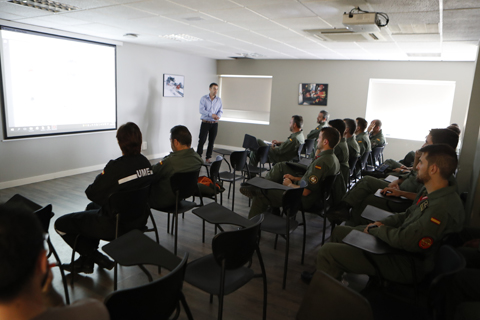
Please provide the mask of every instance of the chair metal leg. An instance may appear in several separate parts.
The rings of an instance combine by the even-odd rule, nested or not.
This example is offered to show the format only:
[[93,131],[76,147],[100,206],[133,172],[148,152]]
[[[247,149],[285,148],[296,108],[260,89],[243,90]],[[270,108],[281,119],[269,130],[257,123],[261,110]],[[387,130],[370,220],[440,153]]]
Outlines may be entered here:
[[118,265],[115,261],[114,274],[114,291],[117,291],[117,287],[118,275]]
[[233,185],[232,200],[232,211],[234,211],[234,207],[235,193],[235,169],[234,172],[234,176]]
[[153,279],[150,273],[144,266],[145,265],[140,264],[138,265],[141,270],[146,274],[149,282],[152,282],[153,280]]
[[178,230],[178,214],[177,212],[173,215],[175,215],[175,225],[174,246],[174,254],[177,255],[177,246]]
[[193,316],[188,305],[186,300],[185,297],[181,291],[180,293],[180,300],[182,305],[189,320],[193,320]]
[[167,233],[170,234],[170,213],[167,213]]
[[284,269],[283,282],[282,289],[285,289],[286,285],[286,281],[288,266],[289,247],[289,233],[287,233],[286,238],[286,249],[285,254]]
[[206,242],[205,241],[205,220],[203,220],[202,223],[202,230],[203,228],[202,233],[202,243]]
[[322,247],[325,241],[326,224],[326,216],[324,216],[323,219],[323,226],[322,241]]
[[64,288],[66,304],[68,305],[70,304],[70,300],[69,295],[65,273],[63,269],[62,264],[58,255],[50,240],[50,236],[47,239],[48,247],[49,245],[50,254],[53,254],[55,258],[60,271]]
[[274,250],[276,250],[278,238],[278,234],[275,235]]
[[303,266],[304,262],[305,251],[306,239],[306,225],[304,213],[302,210],[303,224],[303,241],[302,254],[301,263]]
[[71,264],[71,284],[72,288],[74,287],[74,283],[75,267],[74,261],[75,257],[75,251],[78,239],[79,239],[79,235],[77,235],[75,239],[74,245],[72,249]]

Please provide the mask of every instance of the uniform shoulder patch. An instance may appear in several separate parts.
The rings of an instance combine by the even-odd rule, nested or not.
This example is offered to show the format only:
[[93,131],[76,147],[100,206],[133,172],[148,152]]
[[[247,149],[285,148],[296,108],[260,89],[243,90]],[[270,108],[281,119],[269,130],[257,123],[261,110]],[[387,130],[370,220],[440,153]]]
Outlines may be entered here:
[[320,170],[323,168],[321,166],[317,165],[315,167],[316,169]]
[[308,176],[310,177],[308,178],[310,183],[313,184],[317,184],[318,182],[318,177],[314,175],[310,175],[312,176]]
[[362,143],[362,141],[358,141],[357,143]]
[[438,225],[442,224],[441,223],[441,221],[433,217],[431,217],[430,221]]
[[103,169],[101,174],[104,175],[105,172],[104,171]]
[[289,140],[292,141],[291,137]]
[[162,165],[163,165],[163,161],[160,161],[159,164]]
[[380,141],[379,137],[378,139],[377,137],[377,141]]
[[433,244],[433,239],[430,237],[423,237],[419,242],[418,244],[420,248],[425,249],[426,249],[430,248]]

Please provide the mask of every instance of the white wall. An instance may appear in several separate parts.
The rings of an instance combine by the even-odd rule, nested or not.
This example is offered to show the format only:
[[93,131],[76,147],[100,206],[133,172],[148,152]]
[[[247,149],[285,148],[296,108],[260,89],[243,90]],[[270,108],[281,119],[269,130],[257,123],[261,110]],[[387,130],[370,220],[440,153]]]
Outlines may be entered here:
[[[353,118],[365,116],[369,78],[436,80],[447,80],[456,81],[456,88],[451,121],[458,123],[463,129],[471,91],[475,66],[475,62],[403,62],[357,61],[324,61],[302,60],[222,60],[217,62],[217,70],[219,74],[273,75],[272,100],[270,126],[261,125],[221,122],[216,143],[224,145],[230,145],[241,146],[244,134],[248,133],[267,140],[275,139],[280,140],[285,138],[289,135],[288,124],[291,115],[298,114],[304,116],[304,131],[308,133],[315,126],[317,113],[324,108],[331,114],[331,119],[338,118]],[[329,83],[328,102],[327,107],[317,106],[298,106],[298,87],[299,83]],[[388,158],[401,159],[408,152],[421,146],[423,142],[398,139],[389,139],[384,155]],[[398,120],[405,123],[405,130],[408,130],[408,119],[416,115],[402,114],[402,110],[398,110]],[[430,128],[425,128],[426,135]]]
[[[215,60],[150,47],[128,44],[117,47],[117,120],[119,125],[129,121],[137,123],[141,128],[144,138],[148,143],[148,149],[142,152],[150,158],[158,157],[170,151],[169,131],[174,125],[185,124],[193,134],[193,145],[196,146],[200,123],[198,109],[198,103],[201,96],[208,93],[208,84],[217,80]],[[115,132],[108,132],[15,141],[0,141],[0,189],[68,175],[102,169],[109,160],[122,156],[115,139]],[[162,97],[163,87],[163,73],[185,75],[185,98],[166,98]]]

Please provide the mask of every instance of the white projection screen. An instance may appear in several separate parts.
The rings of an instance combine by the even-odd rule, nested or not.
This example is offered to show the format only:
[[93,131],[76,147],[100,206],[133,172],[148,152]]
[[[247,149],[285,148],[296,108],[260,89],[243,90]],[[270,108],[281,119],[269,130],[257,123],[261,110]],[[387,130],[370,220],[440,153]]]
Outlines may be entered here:
[[1,47],[2,113],[4,133],[4,139],[10,139],[111,130],[115,130],[117,126],[116,111],[116,49],[114,45],[83,40],[1,26],[0,31]]

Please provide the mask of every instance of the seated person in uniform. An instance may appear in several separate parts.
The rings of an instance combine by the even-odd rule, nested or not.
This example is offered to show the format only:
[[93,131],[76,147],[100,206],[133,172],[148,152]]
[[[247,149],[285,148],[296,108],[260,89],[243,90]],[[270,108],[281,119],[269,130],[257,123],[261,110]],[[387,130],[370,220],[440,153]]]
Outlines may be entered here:
[[369,132],[369,136],[371,143],[371,147],[372,149],[378,147],[384,146],[386,143],[386,141],[381,128],[382,126],[382,122],[377,119],[372,121],[371,122],[367,130]]
[[349,155],[348,146],[344,134],[346,127],[345,122],[340,119],[329,120],[329,126],[336,128],[340,132],[341,136],[341,140],[334,149],[334,153],[338,159],[341,167],[340,168],[341,176],[343,180],[345,185],[348,182],[350,174],[349,173]]
[[[129,122],[119,127],[116,135],[118,143],[122,152],[122,156],[114,160],[109,161],[101,173],[97,176],[92,184],[84,191],[91,202],[83,212],[67,214],[57,219],[55,223],[55,231],[73,248],[78,234],[79,236],[76,246],[76,251],[81,255],[75,262],[75,272],[92,273],[94,263],[103,268],[110,269],[114,268],[114,262],[97,250],[100,239],[111,240],[115,238],[116,217],[110,211],[108,205],[109,196],[114,192],[142,187],[151,183],[152,179],[151,165],[147,158],[141,154],[142,134],[136,123]],[[130,223],[131,229],[142,228],[147,222],[149,211],[148,205],[146,204],[142,215]],[[69,272],[72,268],[71,264],[64,264],[63,268]]]
[[367,127],[368,123],[364,118],[359,117],[357,118],[356,119],[357,127],[355,133],[356,137],[355,138],[360,148],[360,157],[361,155],[362,157],[365,152],[371,152],[371,144],[369,136],[367,132],[365,132],[365,131]]
[[328,112],[324,110],[320,111],[317,117],[317,123],[318,125],[308,133],[306,139],[314,139],[315,141],[318,139],[320,131],[326,124],[328,120],[329,116]]
[[[449,179],[455,171],[458,163],[455,151],[449,145],[439,144],[426,146],[419,150],[422,153],[416,168],[418,172],[417,177],[425,186],[417,195],[414,202],[405,212],[395,214],[383,220],[353,228],[344,226],[335,227],[332,236],[332,242],[321,247],[317,256],[316,268],[325,272],[331,276],[340,280],[344,272],[360,274],[375,275],[377,271],[371,261],[375,262],[382,276],[387,280],[402,283],[411,283],[415,279],[411,271],[411,258],[416,262],[416,279],[420,280],[434,268],[434,255],[440,246],[442,238],[449,233],[459,232],[462,228],[465,217],[462,202],[454,186],[449,183]],[[365,255],[364,251],[355,247],[342,243],[342,239],[354,229],[368,233],[382,240],[392,247],[410,252],[413,256],[401,255]],[[304,272],[301,278],[308,282],[311,277],[310,273]]]
[[349,154],[349,158],[355,157],[356,158],[360,156],[360,148],[358,142],[356,141],[354,133],[355,133],[357,127],[356,122],[352,119],[346,118],[344,120],[346,127],[344,136],[345,136],[348,147]]
[[[403,212],[412,204],[409,201],[399,202],[388,201],[388,199],[380,198],[374,195],[378,189],[383,189],[382,193],[387,196],[404,197],[413,201],[419,191],[423,186],[416,178],[416,170],[406,176],[389,183],[382,179],[378,179],[370,176],[367,176],[360,180],[345,196],[339,205],[331,209],[327,215],[331,218],[337,220],[348,220],[346,225],[355,226],[366,222],[360,215],[368,204],[392,212]],[[458,136],[454,133],[447,129],[431,129],[423,146],[434,144],[446,144],[454,149],[458,141]],[[417,152],[417,162],[421,153]]]
[[175,195],[171,189],[170,179],[175,173],[184,172],[200,171],[203,163],[202,159],[191,147],[192,136],[187,127],[181,125],[177,125],[170,130],[170,139],[172,152],[152,167],[154,178],[154,182],[151,187],[150,191],[149,202],[150,206],[155,209],[160,209],[169,207],[174,205],[176,200]]
[[45,244],[45,237],[42,226],[36,216],[29,211],[25,211],[8,205],[0,205],[0,319],[35,320],[62,319],[77,320],[81,319],[104,320],[109,320],[108,311],[102,302],[92,299],[81,300],[69,306],[64,307],[61,296],[52,288],[51,283],[53,276],[47,258]]
[[[293,159],[298,156],[298,149],[300,145],[305,143],[304,135],[302,131],[303,121],[303,117],[298,115],[293,115],[290,121],[290,131],[292,134],[283,142],[272,140],[272,144],[269,150],[268,155],[269,162],[274,163],[278,163],[284,161],[289,161]],[[251,151],[250,156],[250,164],[256,167],[259,161],[256,152]],[[265,146],[267,145],[262,139],[257,139],[259,146]]]
[[[295,188],[301,180],[305,181],[307,185],[303,192],[302,203],[304,209],[307,210],[314,205],[318,197],[317,191],[319,191],[322,181],[328,176],[334,175],[340,171],[340,165],[332,150],[338,143],[340,139],[340,134],[335,128],[329,127],[324,127],[321,130],[317,144],[317,148],[315,160],[310,164],[302,176],[286,162],[279,163],[272,168],[264,178],[278,183]],[[282,200],[283,190],[268,190],[263,193],[257,188],[252,186],[243,186],[239,189],[241,193],[253,199],[249,214],[249,218],[262,213],[266,211],[269,204],[274,208],[279,208],[282,204]]]

